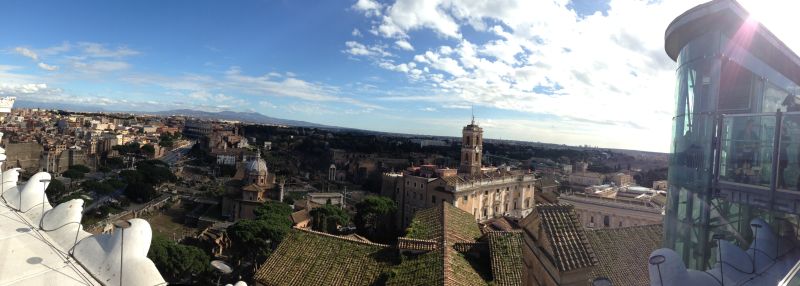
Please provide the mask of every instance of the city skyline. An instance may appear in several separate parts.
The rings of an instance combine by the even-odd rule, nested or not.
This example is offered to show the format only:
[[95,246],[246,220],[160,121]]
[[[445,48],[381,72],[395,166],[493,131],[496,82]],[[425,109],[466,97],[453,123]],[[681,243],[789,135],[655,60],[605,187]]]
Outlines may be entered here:
[[[495,7],[468,1],[381,1],[361,0],[312,3],[300,1],[255,1],[230,5],[212,2],[126,3],[51,3],[2,2],[0,9],[11,12],[0,24],[10,28],[0,32],[0,95],[12,95],[26,101],[82,104],[114,111],[156,111],[183,108],[211,111],[254,111],[273,117],[370,130],[431,135],[457,136],[456,129],[468,120],[473,106],[480,125],[488,127],[485,137],[518,140],[668,152],[672,113],[675,65],[663,52],[663,29],[678,14],[702,1],[678,3],[615,1],[567,1],[541,2],[511,1]],[[794,9],[777,9],[753,0],[741,3],[792,48],[800,42],[787,25],[777,25]]]

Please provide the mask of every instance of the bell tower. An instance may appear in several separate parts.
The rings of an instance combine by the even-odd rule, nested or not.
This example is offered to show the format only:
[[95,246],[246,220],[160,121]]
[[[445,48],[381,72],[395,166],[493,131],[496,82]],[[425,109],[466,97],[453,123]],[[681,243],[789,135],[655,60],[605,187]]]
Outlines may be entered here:
[[461,163],[459,168],[459,172],[474,175],[480,174],[482,165],[481,163],[482,155],[482,145],[483,141],[482,136],[483,130],[475,123],[474,114],[471,123],[462,129]]

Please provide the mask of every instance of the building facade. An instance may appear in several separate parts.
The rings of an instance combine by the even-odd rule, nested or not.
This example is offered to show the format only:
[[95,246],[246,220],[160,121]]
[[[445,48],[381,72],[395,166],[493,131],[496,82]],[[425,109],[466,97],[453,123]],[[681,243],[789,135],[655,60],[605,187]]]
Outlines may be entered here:
[[488,168],[481,165],[482,149],[482,128],[473,122],[462,129],[464,144],[461,149],[461,163],[458,171],[453,169],[439,168],[433,165],[425,165],[417,167],[411,167],[402,172],[383,174],[382,187],[382,194],[393,198],[399,204],[398,221],[401,226],[406,226],[417,211],[436,206],[443,202],[447,202],[460,209],[473,215],[478,222],[499,216],[509,216],[521,218],[530,213],[534,207],[535,177],[532,173],[515,170]]
[[[737,2],[730,0],[716,0],[691,9],[675,19],[666,30],[665,49],[670,58],[677,62],[676,81],[676,104],[669,170],[667,207],[664,225],[664,249],[655,252],[651,261],[651,282],[658,262],[667,265],[685,264],[690,269],[704,270],[718,266],[718,246],[736,245],[726,253],[737,252],[751,259],[756,270],[744,274],[725,266],[725,280],[754,276],[750,282],[735,285],[774,285],[776,281],[756,281],[781,275],[760,275],[769,267],[759,268],[756,262],[769,255],[770,260],[793,259],[787,249],[796,244],[800,210],[800,197],[798,175],[800,168],[797,152],[800,148],[800,99],[796,96],[800,79],[800,58],[769,31],[750,16]],[[667,285],[710,285],[702,283],[681,283],[692,275],[682,275],[685,268],[673,276],[658,277]],[[717,283],[717,270],[710,271],[711,276],[697,276],[709,283]]]
[[593,229],[602,228],[614,228],[657,224],[661,224],[663,219],[663,208],[657,204],[653,203],[645,199],[637,199],[620,197],[614,198],[607,198],[595,195],[577,194],[563,195],[559,197],[559,202],[573,205],[579,221],[584,227]]

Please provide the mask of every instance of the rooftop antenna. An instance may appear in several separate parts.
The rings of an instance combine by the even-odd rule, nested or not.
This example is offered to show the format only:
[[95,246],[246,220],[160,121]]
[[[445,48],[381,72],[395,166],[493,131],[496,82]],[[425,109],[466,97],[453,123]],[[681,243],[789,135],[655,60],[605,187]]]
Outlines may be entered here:
[[471,124],[474,125],[475,123],[474,109],[474,105],[472,105],[471,108],[472,120]]

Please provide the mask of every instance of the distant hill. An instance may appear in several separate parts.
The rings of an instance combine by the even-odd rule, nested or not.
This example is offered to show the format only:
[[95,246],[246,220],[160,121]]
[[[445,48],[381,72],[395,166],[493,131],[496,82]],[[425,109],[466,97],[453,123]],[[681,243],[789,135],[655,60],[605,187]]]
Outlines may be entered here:
[[229,111],[211,112],[186,109],[178,109],[176,110],[171,110],[155,112],[135,112],[138,113],[149,114],[165,116],[178,115],[204,119],[225,120],[239,121],[243,122],[276,125],[282,125],[304,127],[329,128],[330,126],[303,121],[283,119],[271,117],[255,112],[241,112]]
[[339,129],[341,128],[303,121],[277,118],[271,117],[255,112],[241,112],[229,111],[211,112],[188,109],[182,109],[152,112],[109,110],[98,106],[77,104],[61,103],[54,102],[52,103],[17,100],[14,107],[19,108],[32,108],[51,109],[66,110],[76,112],[116,112],[140,114],[146,114],[166,116],[173,115],[180,115],[198,118],[216,120],[228,120],[252,123],[274,125],[281,125],[301,127]]

